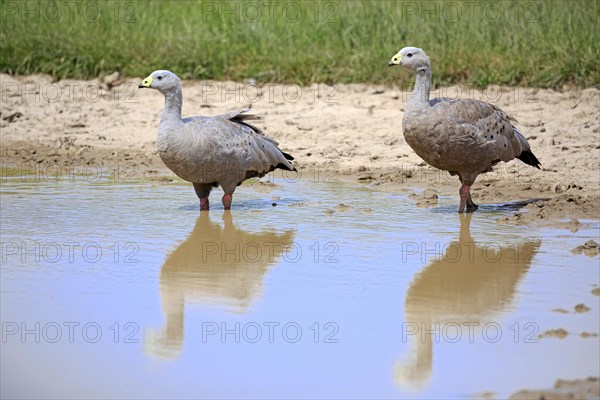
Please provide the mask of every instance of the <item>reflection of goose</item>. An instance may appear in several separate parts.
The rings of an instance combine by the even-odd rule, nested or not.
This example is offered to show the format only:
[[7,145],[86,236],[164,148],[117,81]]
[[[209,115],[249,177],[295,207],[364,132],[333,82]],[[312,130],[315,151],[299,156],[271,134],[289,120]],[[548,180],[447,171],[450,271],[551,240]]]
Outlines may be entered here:
[[[541,243],[539,240],[518,243],[502,246],[498,243],[477,244],[473,240],[470,233],[471,214],[460,215],[460,235],[459,240],[448,245],[443,255],[422,270],[415,278],[408,289],[405,302],[405,333],[418,329],[417,333],[403,336],[410,344],[409,354],[405,360],[396,366],[395,376],[398,383],[417,388],[422,387],[427,381],[431,372],[433,359],[432,334],[420,335],[425,330],[433,330],[439,334],[449,324],[458,324],[462,330],[462,340],[468,340],[469,329],[479,332],[486,323],[491,322],[491,315],[501,313],[513,299],[517,284],[527,271]],[[453,328],[447,336],[455,338],[457,330]],[[465,324],[475,324],[471,329]]]
[[160,331],[149,333],[149,351],[160,356],[168,357],[176,354],[183,343],[184,319],[184,308],[186,303],[222,304],[234,312],[245,312],[262,291],[262,280],[270,265],[276,262],[284,249],[292,243],[295,231],[289,230],[279,234],[272,231],[257,233],[249,233],[235,227],[230,210],[223,213],[223,225],[211,222],[208,212],[202,210],[193,230],[187,239],[166,258],[160,273],[160,293],[166,321]]

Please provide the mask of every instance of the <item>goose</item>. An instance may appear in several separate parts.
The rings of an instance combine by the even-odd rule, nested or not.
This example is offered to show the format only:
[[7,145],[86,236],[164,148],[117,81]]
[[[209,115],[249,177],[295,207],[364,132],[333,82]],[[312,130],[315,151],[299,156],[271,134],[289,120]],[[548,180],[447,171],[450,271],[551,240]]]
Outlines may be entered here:
[[225,210],[231,209],[232,196],[237,186],[247,179],[255,177],[261,177],[276,169],[297,171],[291,162],[294,158],[280,149],[276,141],[267,137],[256,127],[247,121],[261,119],[253,114],[246,114],[247,109],[233,111],[226,114],[207,117],[201,116],[182,118],[182,94],[181,81],[177,75],[167,70],[158,70],[153,72],[139,84],[139,88],[147,88],[159,91],[166,98],[158,129],[157,148],[160,158],[171,171],[181,178],[192,183],[196,194],[199,198],[201,210],[209,210],[209,195],[213,187],[221,186],[223,190],[222,204]]
[[405,140],[418,156],[431,166],[448,172],[453,176],[457,175],[461,183],[459,192],[460,198],[459,213],[472,212],[478,208],[471,198],[470,190],[478,175],[492,171],[493,166],[501,161],[507,162],[516,158],[527,164],[539,169],[541,164],[531,150],[529,143],[513,123],[517,121],[495,105],[483,101],[472,99],[440,98],[430,99],[431,71],[429,58],[422,49],[415,47],[404,47],[390,59],[388,66],[400,65],[416,73],[416,82],[404,112],[402,127]]

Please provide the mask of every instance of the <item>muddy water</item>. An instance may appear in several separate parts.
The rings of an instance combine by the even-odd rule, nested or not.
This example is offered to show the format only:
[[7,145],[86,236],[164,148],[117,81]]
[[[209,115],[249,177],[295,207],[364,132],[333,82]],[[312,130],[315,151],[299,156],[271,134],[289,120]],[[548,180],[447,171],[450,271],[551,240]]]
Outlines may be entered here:
[[[495,224],[495,220],[512,212],[509,206],[487,205],[470,218],[454,214],[457,198],[442,198],[434,208],[416,208],[406,195],[377,192],[354,184],[310,181],[280,182],[282,186],[242,186],[235,194],[233,211],[223,212],[215,192],[210,213],[200,213],[192,188],[186,183],[117,183],[108,179],[92,182],[72,176],[55,182],[18,178],[5,179],[1,187],[2,249],[1,292],[2,346],[2,397],[102,398],[106,397],[183,398],[299,397],[378,398],[468,397],[488,391],[502,398],[521,388],[552,387],[556,379],[573,379],[599,375],[599,337],[581,337],[582,333],[599,334],[598,297],[591,293],[599,282],[598,256],[572,255],[571,249],[599,235],[598,221],[576,232]],[[544,332],[561,328],[567,332],[566,338],[538,337]],[[577,313],[573,307],[582,303],[592,310]]]

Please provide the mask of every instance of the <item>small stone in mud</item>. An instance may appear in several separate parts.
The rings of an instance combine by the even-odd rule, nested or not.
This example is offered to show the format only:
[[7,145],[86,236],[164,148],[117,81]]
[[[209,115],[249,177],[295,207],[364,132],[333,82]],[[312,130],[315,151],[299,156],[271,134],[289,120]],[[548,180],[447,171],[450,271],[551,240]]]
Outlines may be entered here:
[[584,250],[585,249],[598,248],[600,245],[596,242],[593,240],[591,240],[587,242],[583,245]]
[[560,339],[564,339],[568,334],[568,333],[565,329],[561,328],[547,331],[542,334],[538,335],[538,338],[551,337],[556,337]]
[[438,203],[438,195],[436,191],[432,189],[425,189],[421,194],[413,193],[408,196],[414,200],[417,207],[427,207]]
[[19,118],[24,115],[20,112],[16,112],[9,114],[9,115],[2,118],[2,119],[7,121],[10,123],[12,123],[15,119]]
[[526,222],[521,214],[517,212],[513,215],[509,217],[504,217],[496,220],[497,223],[502,224],[520,225],[524,225]]
[[431,200],[432,199],[437,199],[438,197],[437,192],[434,190],[430,189],[426,189],[422,194],[422,198],[425,199]]
[[575,311],[575,312],[580,313],[588,312],[590,309],[590,308],[583,304],[579,304],[574,307]]
[[277,203],[273,202],[272,205],[272,207],[276,207],[277,205]]
[[344,204],[345,203],[341,203],[336,206],[335,205],[335,210],[336,209],[343,212],[344,211],[346,211],[352,208],[352,206]]
[[555,184],[553,188],[554,192],[559,194],[564,192],[564,190],[561,184]]
[[579,335],[583,338],[596,337],[598,337],[598,335],[597,333],[593,333],[583,332]]
[[372,209],[370,208],[361,208],[360,211],[366,214],[370,214],[372,211]]
[[572,219],[572,220],[565,224],[565,228],[570,230],[570,231],[574,233],[578,231],[579,229],[583,227],[580,221],[576,219]]
[[325,210],[325,215],[329,216],[333,216],[333,215],[335,212],[335,210],[331,209]]
[[551,311],[564,314],[568,314],[569,312],[570,311],[560,308],[556,308]]
[[574,254],[580,254],[582,253],[586,255],[591,257],[600,254],[600,245],[596,242],[593,240],[589,240],[583,245],[578,246],[572,250],[573,255]]
[[597,296],[600,296],[600,288],[595,288],[590,292],[593,294]]

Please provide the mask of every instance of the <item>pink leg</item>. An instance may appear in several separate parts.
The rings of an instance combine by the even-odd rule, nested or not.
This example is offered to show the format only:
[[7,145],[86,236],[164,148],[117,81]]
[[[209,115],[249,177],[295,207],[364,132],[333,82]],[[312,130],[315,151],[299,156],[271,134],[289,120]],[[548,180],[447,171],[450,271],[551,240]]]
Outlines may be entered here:
[[468,199],[470,196],[470,186],[463,183],[460,189],[459,188],[460,202],[458,213],[463,213]]
[[201,197],[200,200],[200,210],[209,210],[209,198],[207,197]]
[[223,195],[222,200],[223,205],[225,210],[230,210],[232,201],[232,194],[227,194],[227,193]]

